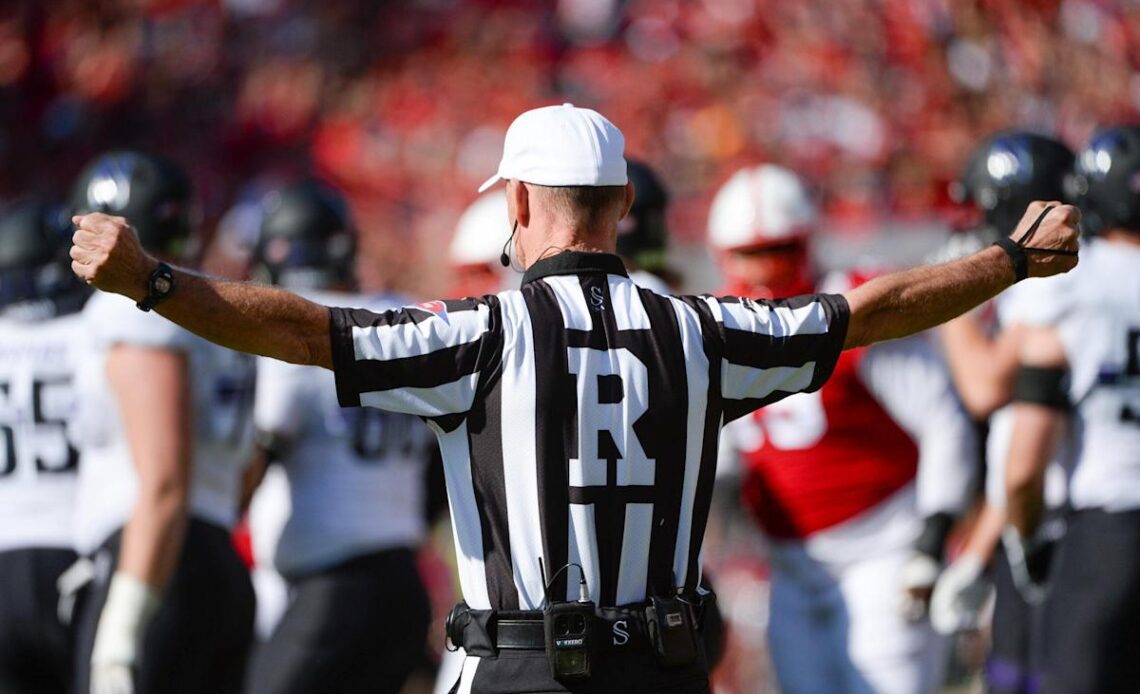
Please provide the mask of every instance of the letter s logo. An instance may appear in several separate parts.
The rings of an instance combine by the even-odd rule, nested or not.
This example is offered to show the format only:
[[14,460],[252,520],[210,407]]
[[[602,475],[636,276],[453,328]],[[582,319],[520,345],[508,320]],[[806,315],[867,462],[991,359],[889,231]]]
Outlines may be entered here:
[[623,646],[627,644],[629,640],[628,624],[625,619],[614,622],[612,626],[613,636],[613,645],[618,646]]
[[601,286],[591,286],[589,289],[590,296],[589,298],[592,308],[597,311],[605,310],[605,300]]

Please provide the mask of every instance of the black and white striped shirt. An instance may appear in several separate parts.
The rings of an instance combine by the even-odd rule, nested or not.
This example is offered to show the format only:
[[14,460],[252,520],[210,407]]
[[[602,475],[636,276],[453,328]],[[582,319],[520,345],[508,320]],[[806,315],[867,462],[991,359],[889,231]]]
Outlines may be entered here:
[[[583,566],[592,599],[599,605],[625,605],[695,587],[700,579],[700,551],[712,493],[719,432],[725,423],[790,394],[819,388],[831,373],[844,342],[850,309],[841,295],[821,295],[774,301],[656,294],[631,282],[617,256],[567,252],[536,262],[526,273],[521,289],[475,299],[432,302],[381,314],[361,310],[331,309],[332,345],[338,394],[342,406],[368,406],[420,415],[438,435],[444,462],[464,598],[473,609],[539,609],[545,600],[539,557],[549,576],[570,562]],[[568,569],[551,581],[550,596],[577,598],[577,569]]]

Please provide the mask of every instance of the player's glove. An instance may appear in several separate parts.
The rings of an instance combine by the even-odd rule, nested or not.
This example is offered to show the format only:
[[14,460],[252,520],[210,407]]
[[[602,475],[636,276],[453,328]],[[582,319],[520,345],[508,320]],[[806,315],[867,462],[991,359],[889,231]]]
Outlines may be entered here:
[[903,590],[900,607],[904,618],[910,621],[918,621],[926,617],[930,597],[941,570],[941,563],[932,556],[916,550],[903,566],[901,580]]
[[91,658],[90,694],[134,694],[133,675],[141,659],[143,642],[146,629],[158,608],[160,599],[155,590],[143,582],[127,574],[117,573],[112,578],[106,602],[100,616]]
[[901,612],[908,621],[918,621],[926,617],[934,585],[942,569],[941,558],[944,554],[946,542],[954,524],[954,516],[945,512],[939,512],[926,516],[923,520],[922,531],[914,543],[912,554],[903,567],[901,579],[903,591],[901,599]]
[[939,577],[934,588],[930,604],[930,615],[932,626],[940,633],[948,635],[961,631],[978,629],[982,608],[989,594],[989,583],[984,574],[984,565],[980,558],[973,554],[964,554],[953,562]]
[[95,563],[85,557],[80,557],[57,578],[56,587],[60,597],[57,604],[57,616],[61,624],[70,625],[72,621],[75,605],[81,592],[95,577]]
[[1034,537],[1026,539],[1014,527],[1007,527],[1002,535],[1002,543],[1010,568],[1013,583],[1026,602],[1037,605],[1044,599],[1046,591],[1046,583],[1055,543],[1053,539],[1038,532]]

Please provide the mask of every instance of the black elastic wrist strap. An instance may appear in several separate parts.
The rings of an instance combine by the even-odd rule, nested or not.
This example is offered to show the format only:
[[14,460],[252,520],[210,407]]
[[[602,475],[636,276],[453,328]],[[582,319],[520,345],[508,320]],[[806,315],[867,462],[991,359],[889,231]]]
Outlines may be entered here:
[[1025,245],[1037,230],[1047,214],[1054,208],[1050,206],[1045,208],[1035,221],[1017,241],[1005,236],[992,244],[1001,248],[1009,257],[1013,266],[1017,283],[1029,277],[1028,253],[1037,253],[1055,255],[1076,256],[1078,252],[1059,249],[1046,249],[1029,247]]

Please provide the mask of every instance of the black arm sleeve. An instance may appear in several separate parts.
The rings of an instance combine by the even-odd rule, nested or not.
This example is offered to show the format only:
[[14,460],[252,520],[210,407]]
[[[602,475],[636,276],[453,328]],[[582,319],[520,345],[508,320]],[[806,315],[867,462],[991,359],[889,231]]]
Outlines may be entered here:
[[1072,408],[1068,392],[1069,384],[1069,370],[1061,368],[1046,368],[1023,366],[1018,370],[1013,391],[1013,401],[1036,404],[1060,411],[1067,411]]

